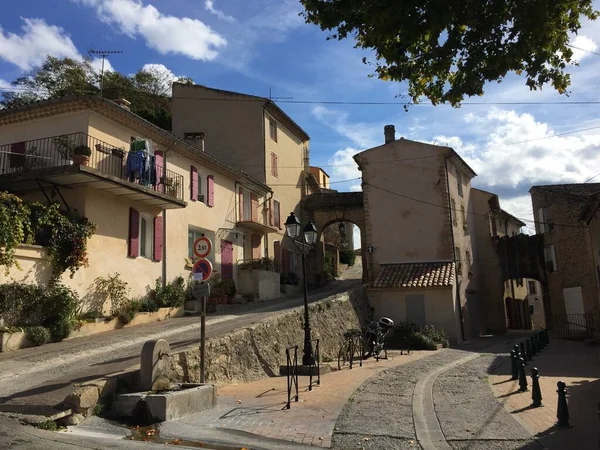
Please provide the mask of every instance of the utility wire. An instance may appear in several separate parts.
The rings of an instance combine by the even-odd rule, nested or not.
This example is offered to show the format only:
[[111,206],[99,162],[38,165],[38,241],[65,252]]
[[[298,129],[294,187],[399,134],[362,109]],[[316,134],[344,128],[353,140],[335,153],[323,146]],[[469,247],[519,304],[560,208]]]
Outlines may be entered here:
[[600,53],[590,50],[589,50],[579,47],[572,45],[568,44],[565,46],[575,49],[589,53],[599,56],[600,56]]

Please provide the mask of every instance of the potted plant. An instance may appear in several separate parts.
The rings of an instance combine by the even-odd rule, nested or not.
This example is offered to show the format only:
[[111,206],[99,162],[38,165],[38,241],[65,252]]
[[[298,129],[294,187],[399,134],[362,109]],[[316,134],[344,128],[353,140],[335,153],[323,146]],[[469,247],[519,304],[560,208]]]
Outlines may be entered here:
[[284,292],[291,295],[295,295],[299,294],[301,290],[299,286],[299,282],[300,280],[298,276],[295,272],[288,272],[286,273],[282,273],[280,278],[281,280],[281,287]]
[[73,163],[87,166],[92,152],[90,147],[86,145],[77,145],[73,150],[72,155]]
[[63,135],[53,139],[53,143],[56,150],[63,158],[65,161],[72,162],[73,151],[76,146],[76,144],[74,140],[71,136],[67,135]]
[[227,304],[227,296],[224,287],[223,282],[219,273],[215,272],[214,271],[209,282],[210,286],[210,291],[209,302],[217,304]]
[[237,292],[236,286],[234,281],[230,279],[224,279],[226,280],[222,280],[221,285],[223,294],[227,297],[227,299],[226,303],[229,304],[233,304],[236,296]]

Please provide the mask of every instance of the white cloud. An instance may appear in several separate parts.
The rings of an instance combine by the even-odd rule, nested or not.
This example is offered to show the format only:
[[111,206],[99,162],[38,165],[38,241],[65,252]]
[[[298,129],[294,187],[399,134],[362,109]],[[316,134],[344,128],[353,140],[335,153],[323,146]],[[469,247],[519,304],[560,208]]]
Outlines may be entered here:
[[231,23],[235,21],[235,18],[231,16],[226,14],[222,11],[214,7],[214,1],[212,0],[205,0],[205,9],[216,16],[221,20]]
[[168,68],[165,65],[157,63],[148,63],[143,66],[142,70],[155,74],[157,78],[162,84],[160,87],[161,91],[167,94],[167,95],[171,95],[172,87],[172,83],[173,83],[181,79],[184,76],[177,76]]
[[334,189],[343,190],[342,183],[338,183],[339,181],[348,180],[354,180],[346,185],[349,191],[361,191],[361,174],[356,163],[353,158],[353,156],[362,150],[350,147],[346,147],[348,148],[337,150],[327,163],[332,166],[331,173],[332,181],[336,183]]
[[576,62],[580,62],[584,59],[590,56],[595,56],[589,52],[593,52],[597,50],[598,46],[595,41],[588,37],[581,35],[577,35],[574,40],[571,41],[571,45],[578,48],[573,48],[573,58]]
[[349,115],[345,112],[334,110],[321,106],[315,106],[312,111],[313,115],[320,121],[330,127],[343,136],[351,140],[356,145],[362,149],[370,148],[383,143],[383,125],[381,125],[379,130],[375,130],[374,124],[370,123],[351,123],[348,119]]
[[43,19],[33,18],[23,18],[22,34],[6,32],[0,28],[0,59],[3,59],[17,66],[24,71],[30,70],[44,61],[47,56],[79,58],[80,55],[68,34],[61,28],[57,26],[47,24]]
[[12,88],[12,87],[11,83],[2,79],[0,79],[0,89],[8,89]]
[[80,4],[90,7],[94,7],[99,18],[108,24],[117,26],[121,32],[132,38],[142,37],[148,46],[161,54],[180,54],[195,60],[212,60],[218,56],[219,50],[227,44],[226,40],[202,21],[186,17],[181,18],[161,13],[157,8],[151,5],[144,5],[141,0],[74,0]]
[[[102,69],[102,58],[95,58],[90,61],[91,67],[98,73],[100,73]],[[104,72],[113,72],[115,71],[112,65],[109,60],[105,58],[104,63]]]

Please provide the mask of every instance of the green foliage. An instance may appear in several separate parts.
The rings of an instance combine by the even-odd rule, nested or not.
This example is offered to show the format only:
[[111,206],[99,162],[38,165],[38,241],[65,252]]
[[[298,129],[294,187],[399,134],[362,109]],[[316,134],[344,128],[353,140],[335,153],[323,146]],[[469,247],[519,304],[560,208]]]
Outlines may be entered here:
[[51,336],[50,332],[47,328],[40,326],[32,326],[34,327],[29,327],[25,329],[25,334],[28,340],[35,346],[40,346],[45,344],[50,341]]
[[345,264],[349,266],[353,266],[355,264],[356,254],[351,250],[345,250],[339,252],[339,257],[340,263]]
[[75,150],[78,146],[75,140],[71,136],[67,135],[62,135],[53,139],[53,144],[57,152],[65,159],[71,159],[73,154],[75,154]]
[[298,285],[300,280],[299,276],[294,272],[282,272],[280,275],[280,284],[283,285],[287,284],[288,285]]
[[173,283],[163,286],[160,278],[156,280],[155,289],[151,290],[149,297],[155,303],[158,308],[171,307],[182,307],[187,296],[186,295],[186,291],[184,285],[184,281],[183,277],[177,277]]
[[73,155],[81,155],[85,156],[90,157],[92,152],[90,147],[86,145],[77,145],[73,150]]
[[133,319],[135,316],[135,311],[131,309],[128,308],[123,310],[117,316],[120,322],[125,325],[130,323]]
[[155,300],[153,299],[147,299],[141,303],[140,311],[143,312],[154,312],[158,311],[158,306]]
[[234,280],[230,279],[222,279],[221,284],[223,295],[231,296],[235,296],[237,293],[237,289]]
[[67,338],[70,334],[73,329],[73,321],[66,319],[61,319],[49,325],[48,328],[51,336],[53,340],[57,341],[61,341]]
[[30,220],[29,209],[19,197],[5,192],[0,192],[0,265],[5,266],[5,273],[8,274],[9,270],[13,265],[17,265],[15,258],[15,250],[17,246],[25,242],[26,233],[30,228]]
[[436,350],[437,346],[435,342],[429,337],[420,332],[416,332],[415,334],[411,336],[410,343],[410,348],[416,350]]
[[275,272],[276,270],[274,259],[272,258],[263,257],[263,258],[252,260],[238,265],[239,270],[262,270]]
[[570,36],[581,28],[581,18],[595,20],[599,16],[591,0],[524,1],[520,0],[492,1],[470,0],[450,0],[443,2],[423,2],[388,0],[366,2],[362,0],[300,0],[306,10],[302,14],[305,20],[333,33],[329,38],[342,40],[348,37],[356,39],[356,47],[375,52],[375,62],[363,58],[364,64],[374,65],[374,75],[383,80],[408,83],[408,96],[414,104],[426,97],[434,104],[447,102],[456,107],[466,97],[482,95],[485,82],[500,81],[510,72],[526,76],[525,84],[534,91],[549,83],[559,93],[566,93],[571,81],[566,67],[573,63],[573,50],[569,46]]
[[388,334],[388,338],[386,344],[391,348],[403,348],[408,343],[411,349],[418,350],[436,350],[437,344],[441,344],[445,347],[449,347],[449,342],[447,334],[444,329],[437,329],[431,325],[420,326],[415,323],[404,322],[397,325],[393,328],[392,333]]
[[50,431],[56,431],[58,430],[58,426],[56,422],[52,420],[47,420],[45,421],[37,424],[36,427],[43,430]]
[[15,326],[19,325],[26,326],[38,323],[40,318],[39,310],[44,299],[43,297],[44,293],[43,289],[36,285],[25,284],[16,282],[10,282],[12,283],[0,284],[0,316],[4,318],[4,323],[8,326]]
[[68,322],[72,324],[76,319],[79,302],[77,294],[71,289],[59,282],[55,281],[49,285],[45,294],[41,310],[42,316],[42,322],[45,326],[49,327],[62,322]]
[[117,315],[126,308],[128,301],[127,296],[129,292],[128,283],[122,280],[119,273],[115,272],[114,274],[110,274],[106,277],[98,277],[94,280],[94,284],[93,286],[96,292],[101,298],[103,303],[106,301],[111,301],[111,311],[112,315]]
[[334,256],[329,253],[325,253],[324,264],[324,272],[326,279],[326,280],[330,281],[335,279],[335,273],[334,266],[333,257]]

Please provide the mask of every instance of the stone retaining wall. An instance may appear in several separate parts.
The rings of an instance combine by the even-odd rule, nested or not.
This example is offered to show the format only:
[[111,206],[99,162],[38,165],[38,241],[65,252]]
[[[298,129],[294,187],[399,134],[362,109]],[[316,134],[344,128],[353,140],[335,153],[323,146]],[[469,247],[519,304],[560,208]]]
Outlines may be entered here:
[[[239,382],[247,382],[270,376],[278,375],[280,366],[286,363],[285,348],[298,344],[299,360],[302,356],[303,336],[303,306],[270,318],[225,336],[208,340],[206,354],[207,382],[223,385]],[[309,306],[310,321],[313,339],[320,339],[320,348],[321,358],[336,360],[343,332],[351,328],[359,328],[370,316],[370,308],[361,287],[348,292],[332,296]],[[173,355],[171,361],[175,382],[199,382],[199,348],[189,350]]]

